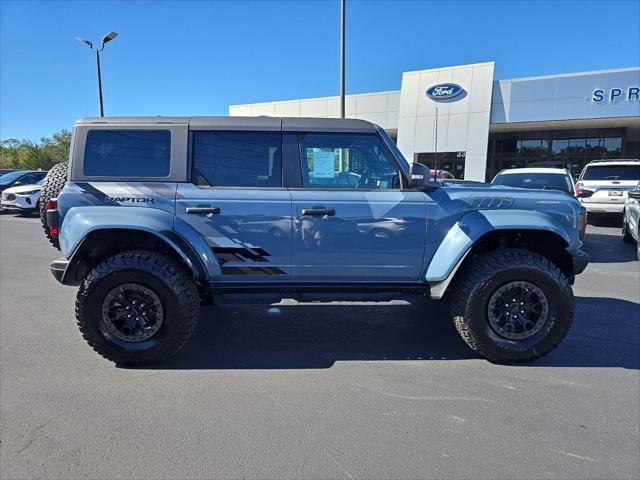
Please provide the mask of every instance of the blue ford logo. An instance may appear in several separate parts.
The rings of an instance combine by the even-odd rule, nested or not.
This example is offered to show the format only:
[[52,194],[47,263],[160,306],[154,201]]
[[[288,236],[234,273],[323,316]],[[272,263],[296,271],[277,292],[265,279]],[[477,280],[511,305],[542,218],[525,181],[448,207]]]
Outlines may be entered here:
[[463,93],[464,89],[459,85],[451,83],[452,84],[441,84],[433,86],[426,90],[426,95],[430,98],[436,100],[453,98]]

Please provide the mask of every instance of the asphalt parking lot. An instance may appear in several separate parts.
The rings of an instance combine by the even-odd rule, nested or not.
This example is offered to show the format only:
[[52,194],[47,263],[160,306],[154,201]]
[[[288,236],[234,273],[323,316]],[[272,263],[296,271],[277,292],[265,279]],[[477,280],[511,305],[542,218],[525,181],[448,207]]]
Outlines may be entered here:
[[640,478],[640,268],[633,246],[621,243],[618,227],[589,225],[585,246],[593,261],[574,286],[578,306],[573,327],[564,343],[548,357],[527,365],[498,366],[477,358],[459,338],[448,319],[444,305],[427,301],[414,305],[286,305],[274,310],[205,308],[196,335],[178,356],[162,364],[136,369],[119,368],[97,356],[82,339],[73,320],[75,288],[58,285],[49,272],[49,262],[60,254],[48,245],[37,218],[0,215],[0,478],[490,478]]

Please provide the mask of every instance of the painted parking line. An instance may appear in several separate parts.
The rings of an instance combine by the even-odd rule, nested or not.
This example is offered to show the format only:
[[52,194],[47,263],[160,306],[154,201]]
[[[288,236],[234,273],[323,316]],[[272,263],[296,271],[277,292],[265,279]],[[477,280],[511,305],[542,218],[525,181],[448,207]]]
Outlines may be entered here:
[[640,272],[627,272],[613,271],[604,269],[596,268],[589,267],[585,272],[587,273],[594,272],[601,274],[613,275],[618,276],[626,276],[634,278],[640,278]]

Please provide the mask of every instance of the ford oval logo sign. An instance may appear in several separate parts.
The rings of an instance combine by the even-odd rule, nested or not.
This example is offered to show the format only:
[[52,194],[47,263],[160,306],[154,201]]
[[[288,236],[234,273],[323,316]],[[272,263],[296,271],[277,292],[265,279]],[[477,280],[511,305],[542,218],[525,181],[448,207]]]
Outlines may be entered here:
[[464,89],[459,85],[451,83],[441,84],[433,86],[426,90],[426,95],[430,98],[435,100],[448,99],[454,98],[464,92]]

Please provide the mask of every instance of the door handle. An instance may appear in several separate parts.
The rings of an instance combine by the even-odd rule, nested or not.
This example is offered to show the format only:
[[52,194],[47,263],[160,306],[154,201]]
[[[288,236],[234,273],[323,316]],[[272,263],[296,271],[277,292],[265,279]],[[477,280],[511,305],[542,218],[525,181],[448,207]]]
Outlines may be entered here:
[[323,207],[314,207],[312,208],[306,208],[302,209],[301,214],[304,216],[335,216],[335,209],[330,209]]
[[220,212],[220,208],[216,207],[187,207],[186,209],[186,213],[189,214],[219,214]]

